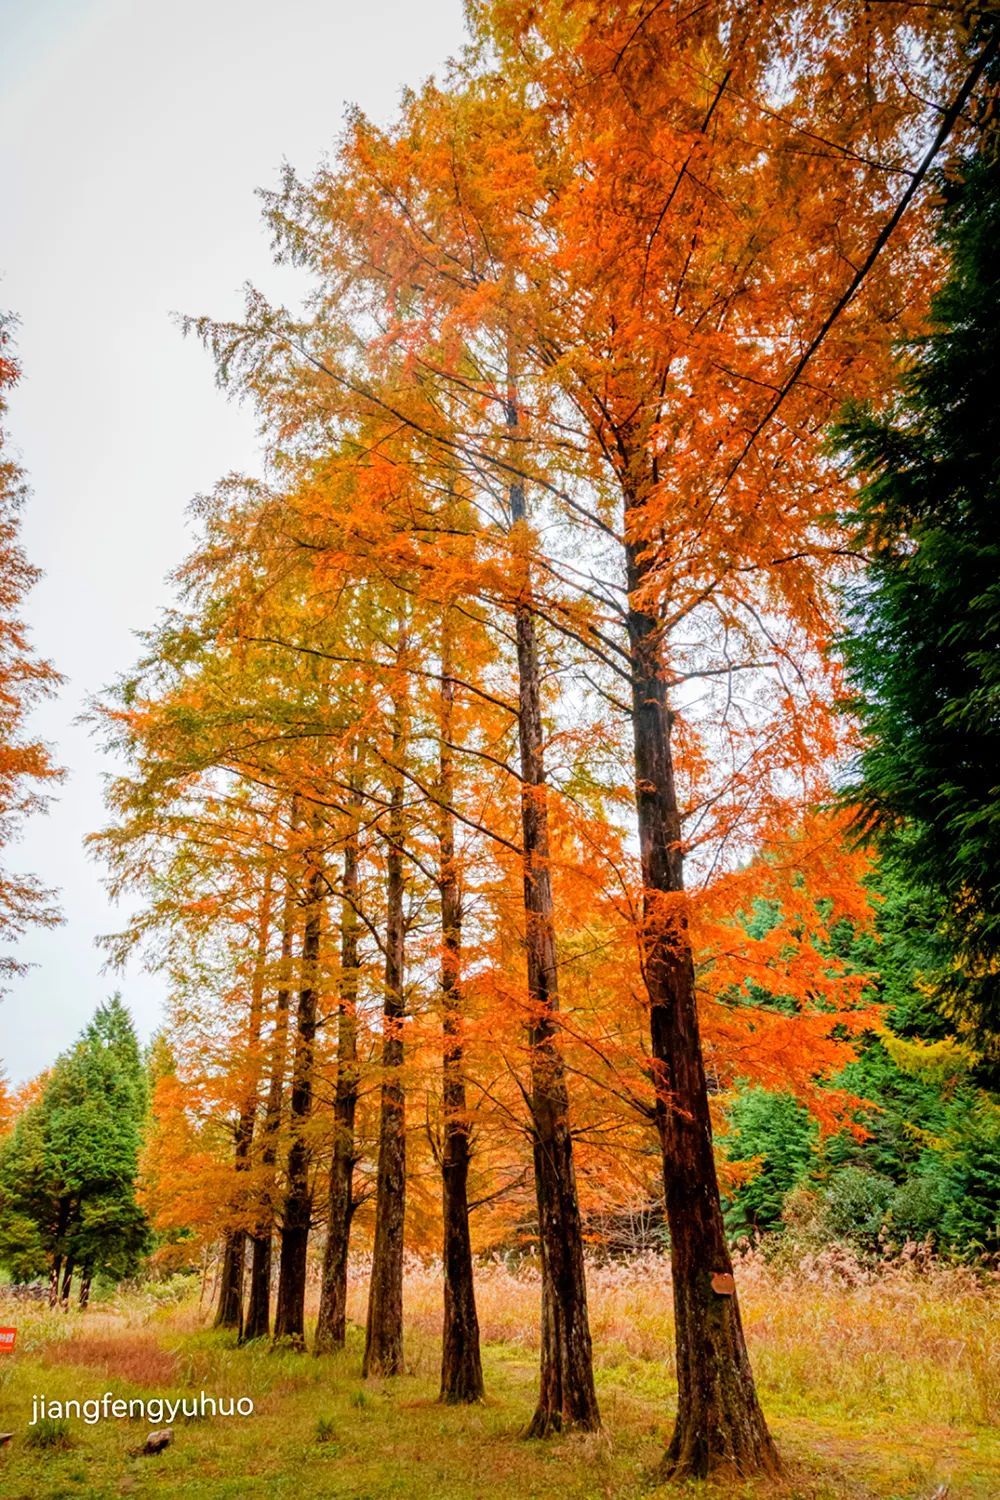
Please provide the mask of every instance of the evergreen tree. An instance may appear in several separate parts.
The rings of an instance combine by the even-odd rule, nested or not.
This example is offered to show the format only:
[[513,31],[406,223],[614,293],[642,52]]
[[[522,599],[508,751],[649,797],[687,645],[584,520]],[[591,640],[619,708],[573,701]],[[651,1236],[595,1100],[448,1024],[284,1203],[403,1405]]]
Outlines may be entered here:
[[[728,1108],[731,1129],[724,1144],[729,1161],[752,1164],[746,1178],[728,1193],[725,1222],[731,1235],[779,1231],[789,1226],[814,1242],[839,1241],[866,1257],[892,1253],[908,1241],[929,1241],[939,1250],[964,1258],[993,1253],[1000,1242],[1000,1112],[995,1093],[982,1086],[989,1074],[976,1052],[964,1043],[936,1001],[932,981],[946,957],[937,898],[906,881],[897,860],[874,868],[870,881],[875,907],[874,924],[859,929],[845,920],[832,928],[830,954],[869,978],[869,995],[879,1003],[881,1024],[857,1038],[857,1056],[830,1081],[862,1102],[852,1111],[852,1126],[819,1141],[816,1121],[791,1095],[742,1086]],[[749,933],[765,934],[781,915],[776,903],[758,902],[746,924]],[[754,987],[757,1005],[787,1010],[787,999]],[[801,1186],[806,1196],[790,1197]]]
[[861,409],[850,413],[837,435],[865,481],[857,506],[859,540],[871,559],[865,577],[849,596],[849,630],[844,647],[853,700],[868,740],[848,795],[860,808],[859,825],[936,914],[948,949],[938,986],[948,1009],[972,1031],[986,1049],[995,1051],[1000,1031],[1000,596],[1000,261],[1000,166],[997,125],[990,120],[982,127],[976,147],[942,182],[941,239],[951,258],[948,280],[933,304],[933,329],[911,349],[899,399],[885,415]]
[[147,1244],[146,1220],[134,1197],[139,1151],[146,1104],[145,1075],[131,1019],[118,995],[99,1008],[74,1047],[59,1058],[40,1098],[25,1113],[0,1151],[0,1256],[16,1279],[25,1280],[48,1271],[51,1301],[67,1300],[75,1271],[79,1271],[81,1301],[85,1306],[95,1273],[117,1280],[134,1269]]
[[785,1199],[789,1192],[808,1176],[815,1162],[816,1125],[805,1108],[790,1095],[771,1092],[762,1088],[741,1090],[730,1109],[732,1132],[727,1139],[727,1155],[732,1162],[756,1162],[756,1168],[752,1175],[730,1195],[726,1207],[726,1226],[731,1234],[767,1231],[779,1226]]
[[51,1266],[53,1248],[59,1236],[59,1208],[58,1187],[48,1169],[43,1100],[39,1098],[23,1112],[0,1150],[0,1262],[13,1280],[19,1283],[29,1282],[46,1274]]

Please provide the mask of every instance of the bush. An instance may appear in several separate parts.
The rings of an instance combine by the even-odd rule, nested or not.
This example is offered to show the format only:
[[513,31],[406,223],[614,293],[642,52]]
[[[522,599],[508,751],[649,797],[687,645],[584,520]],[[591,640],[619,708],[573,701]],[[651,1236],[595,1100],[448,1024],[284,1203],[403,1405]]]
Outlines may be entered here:
[[940,1178],[932,1175],[916,1175],[910,1177],[895,1190],[889,1205],[889,1223],[896,1243],[936,1240],[940,1238],[941,1223],[947,1202],[946,1188]]
[[847,1166],[834,1172],[822,1191],[823,1207],[820,1228],[825,1239],[848,1244],[859,1254],[868,1256],[878,1253],[896,1189],[891,1179],[859,1167]]

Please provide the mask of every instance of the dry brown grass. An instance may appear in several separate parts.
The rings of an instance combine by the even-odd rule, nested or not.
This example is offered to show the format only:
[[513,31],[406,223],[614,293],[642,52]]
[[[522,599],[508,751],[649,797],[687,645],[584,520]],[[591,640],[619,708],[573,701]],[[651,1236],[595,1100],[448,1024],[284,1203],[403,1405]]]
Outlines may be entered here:
[[173,1386],[178,1376],[178,1357],[161,1346],[153,1332],[144,1335],[133,1332],[98,1334],[76,1328],[70,1338],[51,1343],[44,1352],[43,1361],[47,1366],[60,1365],[82,1366],[105,1373],[108,1377],[140,1386],[166,1388]]
[[[822,1406],[850,1415],[905,1410],[912,1419],[930,1424],[984,1426],[1000,1423],[1000,1284],[997,1277],[908,1256],[875,1271],[834,1250],[808,1258],[795,1268],[772,1265],[757,1253],[740,1257],[736,1269],[743,1313],[756,1372],[762,1388],[803,1414]],[[663,1257],[647,1256],[624,1262],[590,1265],[588,1279],[595,1357],[599,1371],[648,1366],[634,1375],[647,1390],[651,1381],[668,1388],[673,1374],[673,1325],[669,1265]],[[538,1269],[528,1260],[515,1269],[496,1261],[478,1269],[477,1296],[483,1342],[536,1351],[539,1292]],[[430,1341],[439,1333],[443,1291],[438,1267],[413,1259],[407,1266],[405,1309],[408,1326]],[[363,1325],[367,1265],[359,1260],[352,1276],[350,1315]]]

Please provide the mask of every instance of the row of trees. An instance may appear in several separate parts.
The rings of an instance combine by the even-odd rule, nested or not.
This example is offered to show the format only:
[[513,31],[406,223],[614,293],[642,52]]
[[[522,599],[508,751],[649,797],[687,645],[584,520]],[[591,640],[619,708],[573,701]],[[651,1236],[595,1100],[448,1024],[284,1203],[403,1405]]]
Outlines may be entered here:
[[299,317],[250,292],[240,323],[191,322],[215,353],[221,381],[256,405],[270,458],[267,482],[231,477],[198,506],[204,540],[180,573],[180,606],[147,640],[142,663],[95,712],[131,768],[112,788],[113,823],[96,840],[120,888],[144,886],[150,901],[116,949],[142,942],[173,979],[169,1050],[156,1086],[147,1194],[162,1229],[226,1231],[219,1322],[304,1345],[309,1233],[326,1226],[317,1348],[343,1343],[349,1234],[359,1207],[373,1220],[364,1372],[393,1375],[403,1367],[403,1245],[438,1179],[445,1285],[442,1397],[473,1401],[482,1395],[470,1212],[506,1212],[537,1240],[542,1273],[540,1390],[531,1432],[598,1425],[583,1257],[589,1212],[662,1201],[673,1264],[679,1410],[663,1473],[778,1467],[747,1361],[713,1151],[712,1106],[738,1078],[785,1089],[832,1128],[857,1102],[830,1084],[871,1022],[862,972],[837,951],[834,928],[867,920],[863,855],[845,849],[841,815],[819,812],[853,731],[837,713],[837,587],[854,538],[830,519],[851,491],[823,436],[845,401],[877,397],[892,380],[891,344],[920,325],[940,263],[928,238],[924,181],[943,147],[985,125],[996,28],[938,7],[826,5],[541,5],[499,0],[470,7],[471,46],[446,83],[407,96],[389,129],[353,117],[333,164],[266,197],[278,252],[310,270],[315,292]]

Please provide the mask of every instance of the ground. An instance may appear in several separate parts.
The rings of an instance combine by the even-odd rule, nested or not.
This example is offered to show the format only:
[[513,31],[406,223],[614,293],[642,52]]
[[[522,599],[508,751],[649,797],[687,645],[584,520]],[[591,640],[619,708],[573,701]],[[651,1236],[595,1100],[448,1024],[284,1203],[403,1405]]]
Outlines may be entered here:
[[[651,1258],[625,1266],[594,1267],[589,1278],[604,1434],[531,1442],[521,1436],[535,1396],[537,1281],[532,1272],[495,1265],[480,1271],[479,1294],[488,1400],[479,1408],[443,1408],[436,1403],[440,1287],[435,1271],[414,1262],[407,1276],[408,1373],[397,1381],[363,1382],[360,1373],[363,1267],[356,1268],[349,1347],[339,1356],[318,1359],[259,1346],[241,1349],[206,1326],[210,1288],[156,1287],[124,1293],[85,1312],[56,1313],[20,1302],[0,1304],[0,1322],[19,1327],[16,1353],[0,1357],[0,1428],[14,1435],[0,1454],[0,1492],[14,1500],[161,1494],[236,1500],[259,1495],[357,1500],[566,1500],[679,1500],[688,1493],[710,1500],[932,1500],[989,1500],[1000,1493],[998,1303],[990,1286],[964,1270],[903,1266],[870,1278],[828,1259],[781,1273],[751,1258],[738,1269],[741,1294],[761,1397],[785,1461],[788,1479],[780,1486],[651,1487],[650,1476],[671,1425],[669,1287],[663,1262]],[[31,1445],[32,1397],[87,1400],[110,1390],[118,1397],[252,1397],[252,1417],[176,1419],[173,1445],[153,1459],[133,1455],[156,1421],[109,1420],[90,1425],[75,1417],[48,1433],[56,1446]]]

